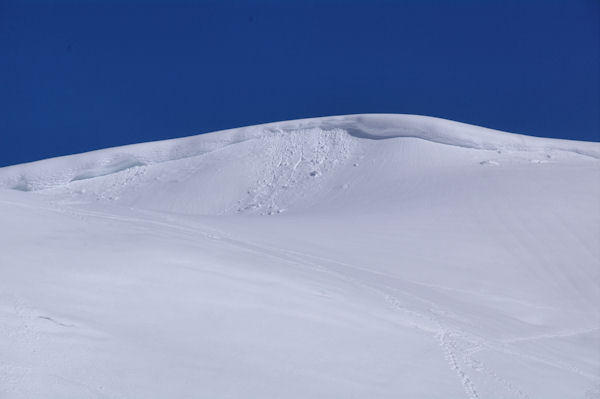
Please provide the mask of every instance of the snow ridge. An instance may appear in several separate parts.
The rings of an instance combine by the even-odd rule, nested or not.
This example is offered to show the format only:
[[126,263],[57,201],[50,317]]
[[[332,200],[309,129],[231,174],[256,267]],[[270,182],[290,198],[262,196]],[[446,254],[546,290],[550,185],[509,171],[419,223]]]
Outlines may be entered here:
[[254,139],[280,134],[307,131],[338,132],[342,131],[356,138],[376,140],[399,138],[416,138],[437,143],[467,148],[500,151],[558,151],[574,153],[600,159],[600,143],[583,142],[533,137],[509,133],[432,117],[412,115],[384,114],[362,114],[314,118],[272,123],[227,130],[188,137],[112,148],[0,168],[0,188],[8,188],[23,191],[38,191],[66,184],[75,181],[113,174],[132,168],[195,157]]

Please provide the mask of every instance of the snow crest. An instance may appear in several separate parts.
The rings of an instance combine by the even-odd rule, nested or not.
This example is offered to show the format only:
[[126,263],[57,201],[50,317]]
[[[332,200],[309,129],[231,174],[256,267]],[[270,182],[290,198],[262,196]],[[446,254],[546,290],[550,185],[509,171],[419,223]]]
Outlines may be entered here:
[[437,118],[413,115],[379,114],[354,115],[314,118],[272,123],[227,130],[183,138],[118,147],[50,159],[24,164],[0,168],[0,187],[26,191],[37,191],[68,184],[74,181],[114,174],[128,169],[199,156],[250,140],[271,137],[275,134],[301,134],[305,132],[345,132],[356,138],[376,140],[399,138],[415,138],[443,144],[468,148],[498,151],[557,151],[574,153],[600,159],[600,143],[583,142],[533,137],[509,133]]

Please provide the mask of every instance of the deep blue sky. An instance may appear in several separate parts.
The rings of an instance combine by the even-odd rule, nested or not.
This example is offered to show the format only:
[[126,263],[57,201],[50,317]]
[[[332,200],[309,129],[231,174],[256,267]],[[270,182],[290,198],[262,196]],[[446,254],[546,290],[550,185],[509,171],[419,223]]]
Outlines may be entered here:
[[428,1],[424,0],[385,2],[371,0],[359,1],[196,2],[170,1],[22,1],[0,0],[0,166],[123,144],[162,139],[272,121],[338,114],[382,112],[432,115],[498,129],[534,135],[600,141],[600,0],[533,1],[519,0]]

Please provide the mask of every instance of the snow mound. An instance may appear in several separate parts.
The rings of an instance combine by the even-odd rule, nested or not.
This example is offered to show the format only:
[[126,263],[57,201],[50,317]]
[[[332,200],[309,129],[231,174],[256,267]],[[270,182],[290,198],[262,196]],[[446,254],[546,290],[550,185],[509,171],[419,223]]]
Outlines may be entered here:
[[114,148],[0,168],[0,397],[14,399],[39,397],[78,398],[252,397],[319,398],[596,398],[600,388],[600,206],[600,144],[526,137],[433,118],[404,115],[354,115],[273,123],[166,141]]
[[107,175],[138,166],[154,164],[198,156],[250,140],[282,133],[309,131],[343,131],[354,137],[378,140],[402,137],[417,138],[433,142],[468,148],[502,151],[566,151],[600,159],[600,143],[591,143],[534,137],[504,132],[432,117],[412,115],[378,114],[355,115],[314,118],[265,124],[221,131],[189,137],[112,148],[3,168],[0,174],[1,186],[27,191],[36,191],[68,183],[72,181]]
[[[600,144],[530,137],[424,116],[374,114],[327,117],[273,123],[228,130],[184,138],[118,147],[13,166],[0,169],[0,187],[24,191],[38,191],[77,201],[115,201],[124,205],[166,210],[198,214],[219,214],[242,213],[277,214],[323,201],[323,193],[337,191],[330,183],[350,168],[355,168],[365,160],[376,162],[377,154],[368,158],[365,151],[377,141],[385,141],[397,150],[396,156],[411,157],[424,151],[437,151],[436,143],[456,147],[445,152],[444,158],[451,154],[467,159],[477,153],[481,165],[500,165],[507,156],[510,161],[521,157],[532,163],[548,162],[552,157],[585,156],[594,159],[600,158]],[[372,179],[380,179],[382,174],[370,169]],[[417,161],[404,168],[427,167]],[[349,188],[348,182],[342,184],[343,188]],[[405,171],[394,172],[398,177]]]

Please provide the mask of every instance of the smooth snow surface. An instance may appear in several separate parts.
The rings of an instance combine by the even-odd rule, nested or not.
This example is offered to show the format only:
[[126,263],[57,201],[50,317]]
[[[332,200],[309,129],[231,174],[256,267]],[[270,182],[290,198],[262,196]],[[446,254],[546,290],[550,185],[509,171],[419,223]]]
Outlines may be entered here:
[[526,137],[433,118],[405,115],[358,115],[290,121],[230,130],[180,139],[115,148],[0,168],[0,398],[528,398],[600,398],[600,144]]

